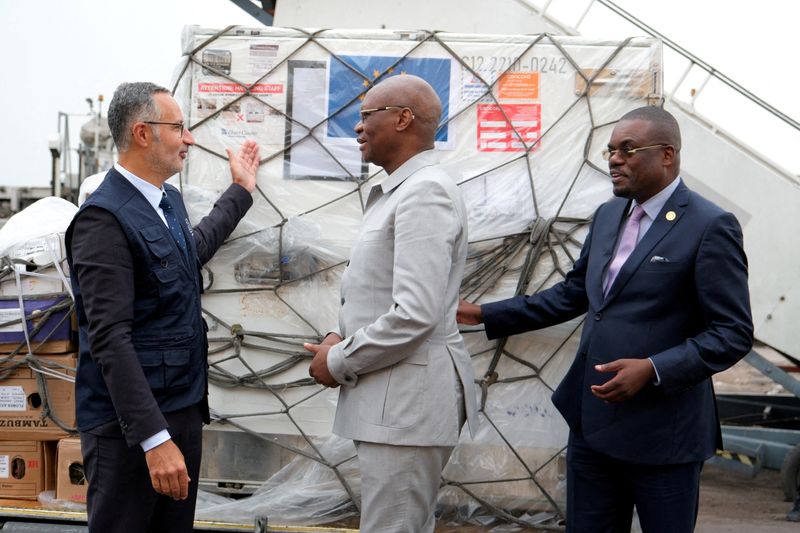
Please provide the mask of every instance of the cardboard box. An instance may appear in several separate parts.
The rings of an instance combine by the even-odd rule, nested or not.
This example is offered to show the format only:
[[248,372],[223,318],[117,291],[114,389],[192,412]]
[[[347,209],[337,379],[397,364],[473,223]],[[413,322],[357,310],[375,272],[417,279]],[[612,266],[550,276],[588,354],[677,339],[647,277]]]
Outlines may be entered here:
[[88,485],[84,473],[80,439],[75,437],[58,440],[57,453],[56,480],[56,499],[82,503],[86,503]]
[[[63,232],[33,239],[9,249],[6,256],[14,262],[14,270],[5,273],[0,280],[0,296],[15,296],[21,293],[24,296],[63,293],[67,291],[64,281],[68,282],[69,268],[66,258],[65,238]],[[59,272],[55,265],[59,266],[64,277]],[[14,271],[20,274],[18,281]]]
[[[62,355],[37,356],[32,366],[40,365],[47,373],[41,373],[36,370],[21,356],[8,357],[0,360],[0,404],[0,440],[55,440],[68,436],[67,432],[54,422],[53,416],[72,429],[75,425],[75,400],[74,383],[64,378],[74,377],[77,364],[77,353]],[[49,404],[49,416],[43,416],[46,399]],[[39,375],[44,377],[45,390],[40,389]]]
[[19,280],[12,274],[5,277],[0,280],[0,296],[15,296],[20,293],[24,296],[39,295],[54,295],[66,292],[64,283],[55,268],[50,267],[45,269],[37,270],[33,273],[20,274]]
[[40,492],[53,489],[55,484],[55,470],[54,465],[56,443],[51,441],[2,441],[0,445],[0,498],[35,500]]
[[[27,296],[22,299],[26,316],[31,318],[27,322],[27,329],[31,345],[31,349],[34,354],[53,354],[70,352],[77,350],[77,324],[70,304],[71,300],[68,294]],[[28,352],[24,344],[26,338],[22,326],[22,317],[18,297],[0,297],[0,353]]]

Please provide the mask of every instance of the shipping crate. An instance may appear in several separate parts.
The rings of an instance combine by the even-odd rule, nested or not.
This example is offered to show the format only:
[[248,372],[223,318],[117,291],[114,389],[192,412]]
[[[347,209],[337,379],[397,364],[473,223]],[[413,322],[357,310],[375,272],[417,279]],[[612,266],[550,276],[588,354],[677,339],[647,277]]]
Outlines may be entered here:
[[[67,294],[57,294],[47,295],[24,296],[23,300],[28,336],[32,353],[37,354],[56,354],[77,351],[77,327],[71,297]],[[22,315],[18,297],[0,297],[0,353],[27,353],[26,338],[22,323]]]
[[54,488],[55,472],[54,464],[56,443],[52,441],[0,441],[0,498],[36,500],[39,493]]
[[[393,75],[413,74],[429,81],[443,105],[435,140],[435,157],[460,186],[467,212],[470,244],[462,296],[490,301],[511,297],[524,285],[527,293],[539,291],[560,280],[579,254],[595,209],[613,195],[603,153],[616,121],[630,109],[662,103],[661,42],[646,38],[616,40],[552,35],[482,35],[424,31],[362,30],[306,30],[272,27],[190,28],[184,32],[183,57],[175,93],[197,146],[179,177],[189,217],[195,223],[205,215],[230,181],[225,149],[237,149],[247,137],[259,143],[261,159],[253,205],[229,239],[204,267],[203,307],[209,327],[209,404],[221,423],[213,423],[208,431],[226,432],[233,427],[265,435],[299,435],[305,440],[330,434],[338,390],[323,388],[308,379],[308,353],[301,347],[304,341],[318,342],[337,322],[341,284],[371,188],[386,178],[385,171],[362,160],[355,130],[365,93],[373,84]],[[580,333],[579,320],[499,345],[478,331],[465,334],[477,378],[486,377],[480,398],[490,419],[457,458],[461,467],[445,475],[445,481],[479,481],[478,494],[513,511],[556,509],[562,495],[557,458],[567,439],[567,427],[547,399],[570,365]],[[477,502],[459,489],[453,505],[471,507]],[[314,487],[313,475],[300,490],[306,499]],[[483,459],[489,457],[497,468],[480,470]],[[242,468],[233,461],[232,469],[219,469],[223,476]]]
[[57,453],[56,480],[56,499],[82,503],[86,503],[88,485],[85,477],[81,449],[80,439],[75,437],[58,440]]
[[[471,253],[485,242],[504,250],[538,223],[563,218],[550,226],[576,258],[585,230],[573,228],[613,194],[602,156],[615,120],[631,109],[661,101],[661,43],[644,37],[620,41],[541,35],[477,35],[379,30],[325,30],[313,33],[287,28],[188,28],[184,34],[185,60],[175,94],[199,149],[193,152],[179,178],[190,220],[200,221],[230,180],[224,149],[237,149],[246,137],[258,141],[262,158],[253,205],[229,239],[206,265],[203,301],[212,346],[209,403],[220,416],[236,413],[236,423],[247,430],[268,434],[328,435],[333,421],[336,393],[309,394],[314,385],[294,386],[308,379],[307,365],[296,362],[304,341],[316,341],[337,323],[340,282],[361,224],[363,205],[371,187],[385,178],[385,171],[362,161],[355,131],[365,90],[384,78],[405,73],[423,77],[433,86],[443,105],[434,147],[442,165],[459,183],[468,212]],[[504,290],[479,291],[500,298],[513,295],[523,268],[510,268],[496,274]],[[239,343],[237,331],[246,332]]]
[[77,365],[77,353],[61,355],[35,356],[32,360],[19,356],[0,358],[0,440],[19,439],[42,440],[54,440],[68,436],[68,432],[57,424],[55,420],[70,428],[75,427],[75,395],[73,379]]

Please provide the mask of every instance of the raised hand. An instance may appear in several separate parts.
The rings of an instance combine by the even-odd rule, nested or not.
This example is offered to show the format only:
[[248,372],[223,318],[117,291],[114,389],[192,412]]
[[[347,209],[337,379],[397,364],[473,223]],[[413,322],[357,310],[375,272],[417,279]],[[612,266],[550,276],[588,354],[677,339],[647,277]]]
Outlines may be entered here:
[[260,163],[259,154],[259,146],[254,140],[245,140],[238,152],[235,155],[231,149],[226,149],[228,156],[231,173],[233,178],[233,182],[238,184],[245,188],[248,192],[254,192],[256,185],[256,174]]

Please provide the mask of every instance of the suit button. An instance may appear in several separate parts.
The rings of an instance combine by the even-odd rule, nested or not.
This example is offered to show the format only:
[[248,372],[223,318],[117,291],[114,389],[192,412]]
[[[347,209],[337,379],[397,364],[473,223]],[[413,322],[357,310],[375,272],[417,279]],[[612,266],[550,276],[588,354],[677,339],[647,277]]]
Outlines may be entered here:
[[595,321],[600,321],[602,318],[602,314],[600,313],[596,313],[594,316]]
[[160,263],[162,267],[166,268],[168,265],[168,260],[166,259],[162,259]]
[[341,298],[340,303],[340,305],[344,305],[345,303],[345,299],[343,298]]

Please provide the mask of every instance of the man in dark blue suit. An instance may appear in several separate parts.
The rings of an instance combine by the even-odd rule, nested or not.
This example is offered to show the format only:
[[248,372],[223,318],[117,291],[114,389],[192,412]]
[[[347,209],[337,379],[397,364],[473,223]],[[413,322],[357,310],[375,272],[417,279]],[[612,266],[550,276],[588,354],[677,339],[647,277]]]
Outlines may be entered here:
[[629,532],[635,505],[644,532],[680,533],[693,531],[696,519],[701,465],[722,443],[711,376],[735,364],[752,346],[752,322],[741,228],[735,217],[687,188],[679,177],[681,136],[674,116],[657,107],[643,107],[627,113],[615,126],[606,153],[615,197],[597,210],[579,257],[563,282],[538,293],[479,306],[461,301],[458,321],[469,325],[483,322],[490,340],[549,326],[586,314],[578,354],[551,398],[570,426],[567,459],[567,532]]
[[202,285],[200,267],[209,260],[251,206],[259,161],[257,144],[247,140],[237,154],[228,151],[233,181],[209,214],[192,229],[179,190],[165,182],[180,170],[195,139],[184,123],[180,107],[166,89],[150,83],[124,83],[117,88],[108,111],[109,124],[120,158],[75,216],[65,235],[80,330],[80,351],[76,382],[76,410],[85,470],[89,484],[87,501],[90,532],[192,532],[202,443],[202,423],[210,421],[207,397],[207,331],[200,304]]

